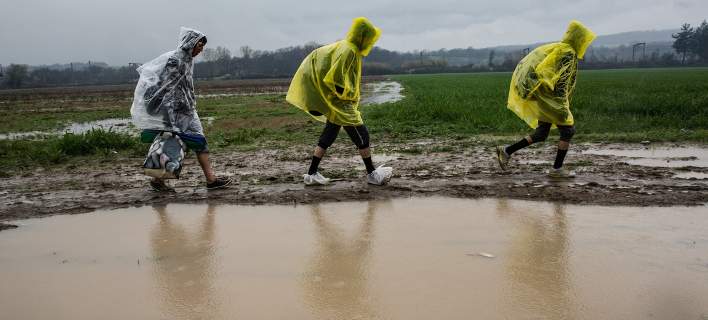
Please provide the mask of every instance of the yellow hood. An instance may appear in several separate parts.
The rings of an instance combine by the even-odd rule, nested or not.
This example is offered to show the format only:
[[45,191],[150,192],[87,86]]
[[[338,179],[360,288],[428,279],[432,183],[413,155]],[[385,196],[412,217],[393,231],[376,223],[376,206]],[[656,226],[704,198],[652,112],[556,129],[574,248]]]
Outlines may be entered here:
[[347,36],[347,40],[352,43],[358,48],[359,52],[362,56],[367,56],[380,36],[381,34],[381,30],[373,25],[366,17],[359,17],[354,19],[350,30]]
[[569,44],[576,52],[578,58],[582,60],[587,49],[594,40],[597,35],[578,21],[574,20],[571,21],[565,34],[563,38],[562,42]]

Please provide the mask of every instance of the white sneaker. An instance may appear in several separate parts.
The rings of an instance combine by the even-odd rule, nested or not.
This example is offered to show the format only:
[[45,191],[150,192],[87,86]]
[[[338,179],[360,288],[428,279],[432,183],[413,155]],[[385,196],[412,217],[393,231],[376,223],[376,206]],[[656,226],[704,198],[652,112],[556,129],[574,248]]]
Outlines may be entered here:
[[389,182],[391,178],[392,174],[392,167],[379,166],[376,170],[367,175],[367,180],[369,184],[378,185],[383,185]]
[[309,174],[304,174],[303,176],[305,185],[325,185],[329,183],[330,179],[325,177],[318,172],[315,172],[317,173],[311,175]]

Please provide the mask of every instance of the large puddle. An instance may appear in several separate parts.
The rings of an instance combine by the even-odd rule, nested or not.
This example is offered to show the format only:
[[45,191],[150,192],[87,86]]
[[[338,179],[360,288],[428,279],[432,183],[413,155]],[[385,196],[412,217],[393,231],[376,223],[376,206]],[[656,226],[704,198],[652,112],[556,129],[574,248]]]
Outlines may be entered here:
[[[132,120],[128,118],[113,118],[107,119],[77,123],[76,122],[67,124],[64,128],[54,131],[13,132],[13,133],[0,134],[0,140],[36,139],[40,139],[53,136],[60,136],[68,133],[75,134],[81,134],[89,132],[91,130],[99,130],[133,134],[137,134],[140,130],[132,125]],[[202,119],[202,123],[206,126],[211,126],[215,118],[213,117],[206,117]]]
[[680,167],[697,167],[708,168],[708,149],[696,147],[650,147],[642,149],[616,149],[612,148],[602,149],[592,149],[584,151],[583,153],[590,154],[612,156],[623,158],[624,162],[635,165],[654,167],[669,167],[673,168]]
[[0,232],[0,309],[5,319],[706,319],[708,315],[708,218],[705,207],[640,208],[581,206],[489,199],[476,200],[429,198],[297,206],[238,206],[174,205],[136,208],[20,221],[20,228]]
[[66,133],[80,134],[85,133],[93,129],[98,129],[106,131],[121,132],[127,133],[137,130],[132,126],[131,119],[114,118],[116,119],[107,119],[88,122],[76,123],[69,123],[64,128],[54,131],[43,131],[17,132],[0,134],[0,140],[33,139],[51,136],[62,135]]
[[362,90],[361,104],[364,105],[380,104],[387,103],[396,102],[404,98],[402,94],[403,87],[400,83],[393,81],[383,81],[379,82],[375,82],[364,84]]

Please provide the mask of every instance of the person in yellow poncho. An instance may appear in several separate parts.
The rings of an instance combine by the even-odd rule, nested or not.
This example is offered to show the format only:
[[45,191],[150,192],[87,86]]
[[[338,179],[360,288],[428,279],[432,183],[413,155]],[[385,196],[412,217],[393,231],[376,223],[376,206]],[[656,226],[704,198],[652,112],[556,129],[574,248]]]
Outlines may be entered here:
[[500,166],[503,170],[507,170],[510,157],[515,152],[534,143],[545,141],[549,134],[551,128],[559,128],[560,137],[556,158],[552,170],[548,173],[553,177],[573,177],[574,173],[561,168],[568,150],[571,139],[575,133],[574,119],[570,109],[570,99],[576,83],[579,59],[583,59],[585,52],[596,37],[594,33],[578,21],[571,21],[562,41],[541,46],[531,52],[519,62],[512,76],[507,107],[528,124],[535,132],[516,143],[507,147],[497,146],[496,155]]
[[318,173],[318,166],[327,149],[335,140],[341,128],[345,130],[358,149],[366,167],[368,183],[382,185],[388,182],[392,174],[392,168],[381,166],[375,169],[371,157],[368,131],[363,122],[359,108],[362,58],[368,55],[382,32],[366,18],[361,17],[354,19],[346,39],[315,49],[304,60],[294,76],[285,99],[317,120],[326,123],[314,152],[308,173],[303,176],[305,185],[326,184],[331,181]]

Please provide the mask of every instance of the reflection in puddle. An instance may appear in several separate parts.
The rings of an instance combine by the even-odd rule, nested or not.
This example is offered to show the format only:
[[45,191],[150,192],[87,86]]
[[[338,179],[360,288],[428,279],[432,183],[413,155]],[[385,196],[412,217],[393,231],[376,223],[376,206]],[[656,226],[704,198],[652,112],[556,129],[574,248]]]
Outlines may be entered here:
[[382,81],[380,82],[376,82],[364,84],[362,90],[362,95],[361,104],[364,105],[381,104],[386,103],[397,102],[405,97],[401,94],[403,88],[400,83],[393,81]]
[[[431,198],[289,206],[235,206],[175,205],[133,208],[20,221],[20,228],[0,232],[0,308],[7,319],[425,319],[644,319],[699,319],[708,313],[708,218],[703,207],[650,208],[581,206],[498,199],[471,199]],[[487,257],[472,253],[487,252]]]
[[369,291],[367,283],[369,276],[369,258],[374,236],[373,227],[377,203],[371,202],[362,214],[359,226],[352,237],[347,237],[345,230],[328,220],[335,212],[325,210],[319,205],[312,205],[311,210],[311,216],[316,229],[317,248],[309,263],[308,269],[303,278],[304,297],[307,304],[320,319],[377,319],[370,305],[374,299]]
[[510,299],[506,300],[509,304],[504,309],[507,314],[507,318],[516,318],[521,314],[527,314],[527,306],[535,306],[535,317],[541,319],[572,319],[577,318],[572,311],[574,309],[572,296],[571,283],[568,273],[569,254],[568,249],[568,231],[564,207],[559,204],[554,204],[552,212],[548,213],[542,212],[527,215],[509,214],[509,212],[520,212],[516,210],[510,210],[506,200],[499,200],[498,215],[514,221],[516,225],[517,231],[512,238],[508,253],[509,257],[506,267],[509,278],[505,287]]
[[663,147],[659,148],[635,149],[592,149],[583,151],[584,154],[605,155],[627,158],[624,162],[635,165],[654,167],[685,167],[689,166],[700,167],[708,167],[708,149],[696,147],[682,147],[670,148]]
[[[215,221],[214,206],[208,205],[202,217],[201,225],[197,225],[196,231],[190,234],[181,223],[170,216],[164,206],[153,207],[160,221],[154,226],[151,237],[151,241],[154,275],[160,295],[162,313],[173,319],[216,319],[220,307],[218,298],[214,292],[215,272],[215,250],[218,240],[214,235]],[[199,215],[198,211],[193,214]]]

